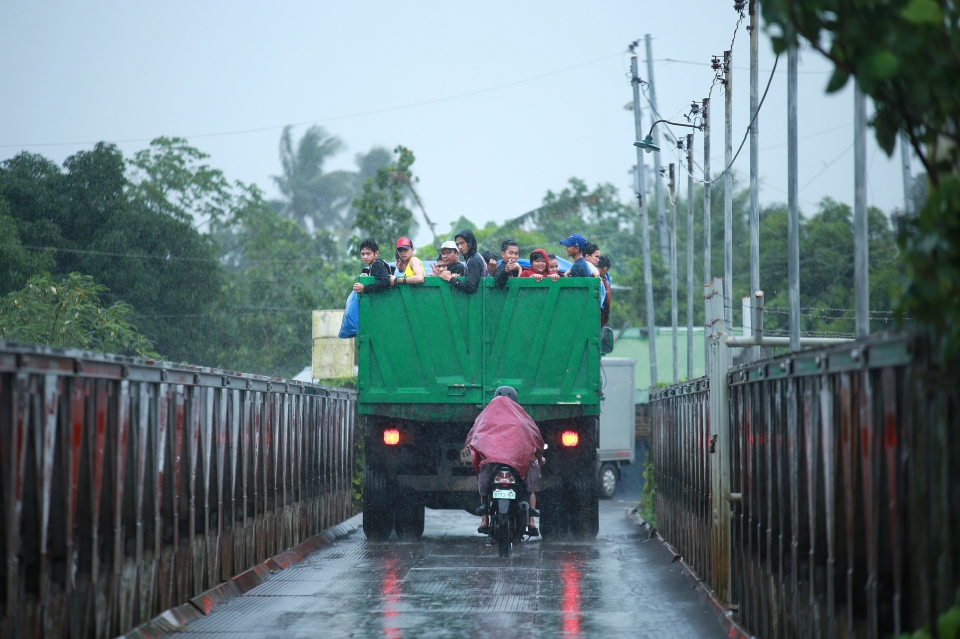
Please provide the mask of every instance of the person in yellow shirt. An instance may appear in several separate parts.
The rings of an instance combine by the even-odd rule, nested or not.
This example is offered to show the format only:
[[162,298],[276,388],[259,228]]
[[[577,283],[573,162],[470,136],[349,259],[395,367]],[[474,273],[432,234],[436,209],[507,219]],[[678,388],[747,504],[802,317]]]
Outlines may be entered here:
[[396,275],[391,276],[391,285],[405,285],[418,284],[423,282],[425,277],[424,269],[421,261],[414,254],[414,250],[411,240],[407,237],[400,237],[396,243],[397,267]]

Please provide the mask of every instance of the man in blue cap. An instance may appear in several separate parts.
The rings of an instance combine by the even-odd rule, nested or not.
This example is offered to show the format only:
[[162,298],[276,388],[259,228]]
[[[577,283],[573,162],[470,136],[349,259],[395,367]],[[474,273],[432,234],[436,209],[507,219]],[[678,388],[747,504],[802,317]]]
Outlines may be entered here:
[[573,234],[566,239],[558,242],[565,246],[568,259],[573,262],[573,266],[566,273],[565,277],[592,277],[593,275],[588,263],[584,258],[583,251],[588,242],[581,234]]

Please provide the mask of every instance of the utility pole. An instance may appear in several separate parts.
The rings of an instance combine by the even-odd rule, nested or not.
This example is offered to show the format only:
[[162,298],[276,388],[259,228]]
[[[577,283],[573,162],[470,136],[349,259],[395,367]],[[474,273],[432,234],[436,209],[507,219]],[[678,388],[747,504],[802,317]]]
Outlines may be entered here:
[[[651,388],[656,386],[658,381],[657,368],[656,335],[649,233],[648,210],[644,195],[645,171],[641,148],[636,147],[638,184],[637,195],[640,212],[640,216],[644,269],[645,301],[647,320]],[[638,74],[637,56],[631,56],[631,66],[633,97],[633,107],[635,122],[635,140],[642,140],[644,136],[642,126],[642,114],[640,98],[640,80]]]
[[[653,169],[655,180],[655,196],[657,203],[657,221],[661,256],[665,263],[670,264],[669,247],[669,237],[666,219],[665,195],[662,182],[660,151],[653,151],[654,163]],[[651,36],[646,33],[645,38],[648,72],[649,97],[652,109],[651,122],[663,117],[659,114],[656,96],[654,78]],[[661,142],[659,128],[654,127],[653,138],[656,146],[660,148]],[[643,140],[640,136],[637,140]]]
[[788,286],[790,351],[800,351],[800,306],[799,283],[799,219],[798,196],[798,171],[797,102],[798,54],[797,45],[793,41],[788,49],[787,94],[788,103],[787,126],[788,148]]
[[687,292],[687,380],[694,380],[693,331],[694,278],[693,274],[694,228],[694,210],[693,206],[694,186],[694,177],[693,173],[694,157],[693,152],[694,134],[687,134],[687,165],[688,169],[687,190],[687,211],[686,250]]
[[[733,322],[733,286],[732,277],[733,211],[732,176],[731,172],[733,135],[732,128],[732,70],[732,50],[724,51],[725,125],[725,157],[724,184],[724,283],[725,329],[728,334],[732,334]],[[732,366],[732,350],[728,349],[728,366]]]
[[[750,205],[749,222],[750,244],[750,298],[752,307],[753,293],[760,289],[759,227],[758,134],[758,46],[759,36],[758,22],[759,0],[750,0],[749,6],[750,20],[750,113],[751,117],[750,136]],[[755,346],[752,350],[752,359],[759,360],[761,355],[761,346]]]
[[911,172],[910,144],[908,136],[905,131],[901,131],[899,139],[901,155],[904,197],[904,215],[910,217],[913,213],[913,207],[912,186],[913,182]]
[[676,246],[676,184],[675,163],[669,163],[669,190],[671,211],[670,232],[671,278],[671,316],[672,338],[673,372],[673,384],[679,383],[678,360],[678,285]]
[[866,155],[866,99],[858,84],[855,82],[854,99],[854,163],[855,191],[854,214],[855,292],[856,338],[863,338],[870,334],[869,320],[869,290],[868,225],[866,183],[867,178]]
[[[704,144],[703,176],[704,184],[703,204],[704,266],[703,274],[704,286],[712,285],[713,279],[711,261],[712,242],[711,221],[711,186],[710,159],[710,97],[705,97],[702,103],[702,109]],[[704,338],[705,342],[705,374],[710,376],[711,364],[709,339],[708,335],[709,331],[705,330]],[[705,320],[710,321],[709,312],[710,300],[704,297],[706,315]]]

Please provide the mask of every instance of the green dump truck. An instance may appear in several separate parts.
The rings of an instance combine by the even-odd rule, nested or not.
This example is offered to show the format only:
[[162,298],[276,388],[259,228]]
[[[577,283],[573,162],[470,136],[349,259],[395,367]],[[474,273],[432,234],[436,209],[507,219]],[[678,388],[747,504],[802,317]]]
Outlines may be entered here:
[[400,538],[419,537],[424,529],[424,507],[475,510],[480,502],[469,453],[462,450],[469,428],[501,384],[516,388],[519,402],[538,424],[547,447],[542,491],[538,497],[543,537],[595,538],[598,530],[597,446],[601,393],[600,362],[599,279],[577,278],[538,282],[528,278],[509,280],[505,289],[496,288],[491,278],[484,278],[476,294],[464,295],[439,278],[428,278],[424,284],[360,296],[357,387],[365,447],[363,525],[367,537],[385,540],[394,530]]

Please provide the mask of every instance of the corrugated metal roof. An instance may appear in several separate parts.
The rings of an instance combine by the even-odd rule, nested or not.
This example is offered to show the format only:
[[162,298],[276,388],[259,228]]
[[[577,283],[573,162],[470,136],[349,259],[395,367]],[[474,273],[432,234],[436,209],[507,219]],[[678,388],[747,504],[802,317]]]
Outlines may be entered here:
[[[651,380],[649,358],[649,344],[645,329],[627,329],[620,338],[615,341],[614,348],[609,356],[631,358],[636,360],[635,385],[636,392],[635,397],[636,403],[648,403]],[[672,361],[672,327],[656,327],[656,343],[658,378],[659,383],[672,383],[674,377]],[[693,350],[694,368],[692,378],[705,376],[705,340],[703,327],[694,327]],[[687,327],[678,327],[678,380],[688,379],[687,362]],[[743,330],[735,327],[734,334],[741,335]]]

